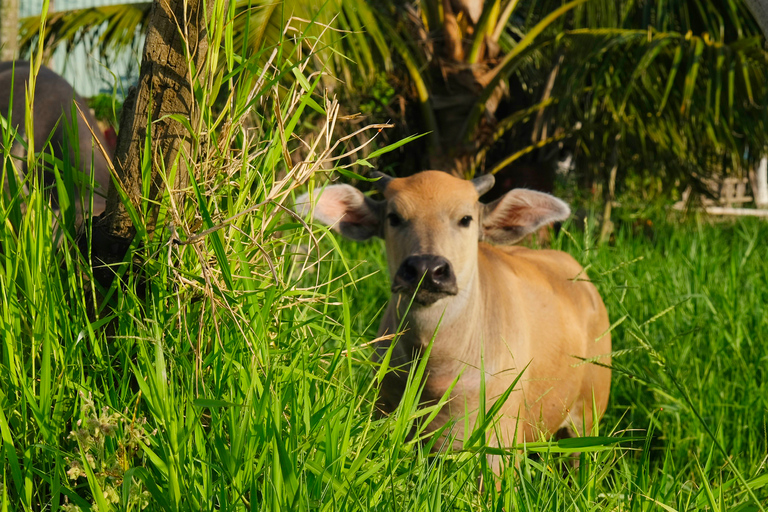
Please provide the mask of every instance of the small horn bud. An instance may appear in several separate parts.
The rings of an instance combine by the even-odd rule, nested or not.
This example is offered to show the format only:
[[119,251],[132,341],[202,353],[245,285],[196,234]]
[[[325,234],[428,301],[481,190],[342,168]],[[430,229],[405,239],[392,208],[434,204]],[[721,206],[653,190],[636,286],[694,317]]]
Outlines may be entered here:
[[491,173],[486,175],[480,176],[472,180],[472,182],[479,196],[481,196],[488,192],[493,186],[495,182],[495,178]]
[[389,183],[393,178],[385,174],[378,171],[373,171],[370,176],[374,178],[380,178],[373,184],[379,192],[383,194]]

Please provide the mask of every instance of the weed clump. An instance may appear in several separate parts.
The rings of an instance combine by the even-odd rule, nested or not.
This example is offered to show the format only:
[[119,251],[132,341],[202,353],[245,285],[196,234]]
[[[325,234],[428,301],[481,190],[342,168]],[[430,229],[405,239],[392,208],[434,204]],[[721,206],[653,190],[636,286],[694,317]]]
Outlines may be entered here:
[[[70,480],[76,481],[82,478],[87,479],[92,491],[101,491],[101,500],[94,497],[90,504],[93,510],[100,510],[98,502],[102,501],[115,506],[121,502],[121,498],[127,487],[128,493],[124,501],[130,510],[145,510],[150,504],[150,494],[140,482],[130,481],[128,485],[124,485],[127,471],[136,466],[136,458],[141,458],[143,448],[150,445],[150,437],[146,430],[147,419],[143,417],[138,420],[130,419],[124,414],[113,412],[106,405],[97,410],[92,393],[80,391],[80,418],[67,438],[76,443],[76,448],[81,457],[66,457],[68,467],[66,474]],[[66,502],[62,508],[68,512],[79,512],[83,509],[78,505]]]

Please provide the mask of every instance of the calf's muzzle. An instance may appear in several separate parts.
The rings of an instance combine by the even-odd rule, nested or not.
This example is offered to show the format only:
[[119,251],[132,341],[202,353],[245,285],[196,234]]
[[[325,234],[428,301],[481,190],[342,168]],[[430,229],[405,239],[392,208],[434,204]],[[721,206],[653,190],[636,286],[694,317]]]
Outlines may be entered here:
[[405,259],[400,266],[393,280],[392,291],[399,294],[411,295],[416,291],[415,302],[422,305],[428,305],[448,295],[456,295],[458,291],[455,275],[449,261],[441,256],[427,254],[410,256]]

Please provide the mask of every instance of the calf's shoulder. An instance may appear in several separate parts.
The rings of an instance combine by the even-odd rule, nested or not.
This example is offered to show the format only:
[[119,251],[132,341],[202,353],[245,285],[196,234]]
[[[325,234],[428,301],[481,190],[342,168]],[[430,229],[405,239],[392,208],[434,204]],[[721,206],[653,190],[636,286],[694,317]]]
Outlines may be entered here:
[[492,246],[481,242],[479,253],[479,269],[483,286],[491,287],[501,292],[501,288],[509,288],[508,282],[512,280],[516,282],[515,290],[525,296],[535,295],[542,299],[549,297],[556,299],[563,305],[569,305],[584,313],[593,312],[603,317],[605,309],[599,293],[582,266],[570,255],[562,251],[552,250],[536,250],[518,246]]

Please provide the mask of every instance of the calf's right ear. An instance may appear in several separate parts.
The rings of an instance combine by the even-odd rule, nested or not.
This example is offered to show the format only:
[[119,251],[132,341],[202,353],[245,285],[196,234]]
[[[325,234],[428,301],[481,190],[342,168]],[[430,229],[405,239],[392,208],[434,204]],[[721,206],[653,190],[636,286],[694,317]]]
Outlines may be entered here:
[[372,200],[350,185],[343,184],[327,186],[316,201],[314,210],[312,210],[308,192],[302,195],[296,200],[296,212],[302,215],[306,215],[312,211],[314,220],[329,226],[334,230],[346,237],[355,240],[362,241],[379,234],[381,214],[385,202]]
[[518,241],[528,234],[547,224],[557,221],[562,221],[568,218],[570,214],[570,209],[566,203],[559,199],[546,193],[523,189],[513,189],[497,200],[484,207],[482,223],[481,239],[499,245],[509,245]]

